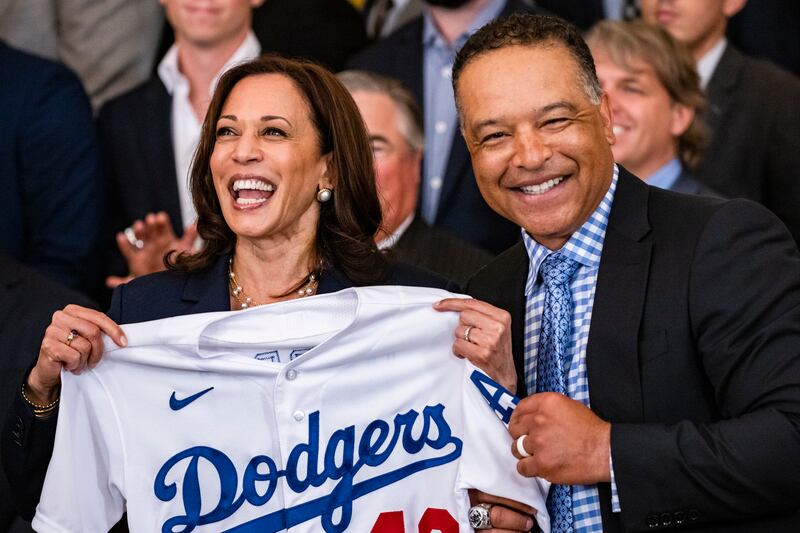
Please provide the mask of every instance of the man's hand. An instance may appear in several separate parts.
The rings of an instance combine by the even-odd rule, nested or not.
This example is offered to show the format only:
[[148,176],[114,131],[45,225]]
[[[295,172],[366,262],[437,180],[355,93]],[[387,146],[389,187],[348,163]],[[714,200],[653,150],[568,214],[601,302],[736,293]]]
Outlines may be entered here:
[[[592,411],[581,403],[558,393],[539,393],[522,399],[514,411],[509,424],[509,432],[515,440],[511,451],[519,460],[517,470],[526,477],[538,476],[556,484],[587,485],[610,481],[610,424],[597,417]],[[518,452],[516,439],[524,434],[523,447],[530,457],[521,457]]]
[[494,528],[487,530],[480,530],[486,533],[501,533],[526,532],[533,528],[534,522],[533,518],[536,514],[537,510],[525,504],[497,496],[490,495],[474,489],[469,489],[470,505],[475,505],[479,503],[484,503],[491,504],[490,513],[491,522]]
[[470,362],[485,372],[493,379],[513,394],[516,392],[517,378],[512,353],[511,330],[511,315],[506,311],[479,300],[459,298],[448,298],[433,304],[436,311],[453,311],[460,312],[459,323],[454,332],[455,340],[453,346],[453,353],[458,356],[467,358]]
[[193,250],[193,244],[197,237],[197,230],[194,224],[186,227],[180,240],[173,232],[169,216],[164,212],[148,214],[144,220],[135,220],[131,227],[140,246],[133,245],[127,235],[123,232],[117,233],[116,238],[118,247],[126,261],[129,271],[129,275],[125,277],[109,276],[105,282],[110,289],[135,277],[159,271],[164,270],[163,258],[169,252],[173,250],[180,252]]

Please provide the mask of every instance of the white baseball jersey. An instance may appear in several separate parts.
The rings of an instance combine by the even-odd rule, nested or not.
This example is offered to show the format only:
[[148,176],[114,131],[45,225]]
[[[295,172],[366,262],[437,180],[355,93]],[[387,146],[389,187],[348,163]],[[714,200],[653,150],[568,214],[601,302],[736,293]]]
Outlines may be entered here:
[[432,302],[452,295],[442,290],[405,287],[359,288],[240,311],[189,315],[124,326],[130,345],[119,349],[107,338],[102,364],[77,376],[64,372],[55,448],[33,524],[37,531],[99,532],[108,530],[126,510],[132,532],[318,532],[451,533],[469,531],[467,487],[527,503],[539,510],[536,518],[543,531],[550,531],[546,507],[547,481],[519,476],[504,420],[509,418],[516,399],[466,361],[452,356],[451,347],[458,314],[433,311]]

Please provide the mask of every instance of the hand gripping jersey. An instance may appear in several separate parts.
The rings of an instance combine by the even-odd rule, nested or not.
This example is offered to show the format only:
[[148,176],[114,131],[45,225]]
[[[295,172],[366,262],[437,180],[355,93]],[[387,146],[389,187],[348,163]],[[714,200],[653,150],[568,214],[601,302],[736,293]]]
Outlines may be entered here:
[[64,372],[56,442],[34,524],[37,531],[106,532],[127,509],[130,531],[176,533],[205,532],[301,532],[452,533],[469,531],[467,487],[527,503],[539,510],[536,520],[546,533],[550,527],[545,505],[548,482],[519,476],[505,425],[517,400],[469,363],[452,355],[452,339],[459,315],[433,311],[432,303],[451,294],[441,290],[403,287],[359,288],[241,311],[190,315],[124,326],[130,345],[120,349],[106,338],[104,359],[96,368],[76,376]]

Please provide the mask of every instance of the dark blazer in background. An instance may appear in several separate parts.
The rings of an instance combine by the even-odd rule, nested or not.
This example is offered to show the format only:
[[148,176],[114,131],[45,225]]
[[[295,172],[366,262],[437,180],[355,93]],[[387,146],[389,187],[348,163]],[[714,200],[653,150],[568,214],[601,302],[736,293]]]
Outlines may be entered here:
[[171,132],[171,98],[159,77],[154,76],[144,84],[127,93],[109,101],[101,110],[97,122],[98,131],[102,152],[109,220],[104,238],[109,256],[109,271],[117,275],[127,275],[127,266],[117,250],[113,235],[150,212],[165,211],[169,216],[176,235],[181,236],[185,224],[182,220]]
[[417,215],[391,250],[399,260],[409,264],[429,270],[455,282],[460,286],[464,286],[468,280],[474,273],[493,259],[493,255],[488,252],[454,237],[436,228],[430,226]]
[[573,23],[582,31],[586,31],[597,22],[605,18],[604,5],[603,0],[536,0],[540,5],[554,14],[559,16]]
[[758,0],[746,3],[742,10],[729,20],[727,34],[729,41],[738,49],[750,56],[765,58],[796,75],[800,75],[800,18],[800,3],[794,0]]
[[676,192],[687,194],[696,194],[721,197],[722,196],[713,189],[698,181],[694,176],[692,172],[685,168],[669,190]]
[[[228,254],[220,257],[209,269],[190,274],[165,271],[138,278],[114,290],[109,316],[119,324],[133,323],[189,314],[230,310],[230,299],[228,281]],[[42,420],[34,419],[32,412],[17,393],[8,412],[2,432],[2,460],[22,516],[30,521],[38,503],[54,443],[57,418]],[[432,273],[400,263],[392,263],[383,284],[429,287],[458,292],[459,288],[453,283]],[[332,269],[322,272],[317,290],[319,294],[331,293],[356,285],[338,271]],[[35,359],[41,339],[41,335],[33,352],[18,352],[29,365]],[[113,531],[126,531],[124,518]],[[23,381],[21,374],[13,386],[17,391]]]
[[765,61],[747,57],[729,45],[723,55],[707,87],[709,105],[706,117],[712,131],[712,139],[702,162],[696,170],[696,178],[729,198],[744,197],[762,203],[776,214],[786,224],[796,241],[800,242],[800,80]]
[[0,42],[0,182],[0,253],[13,257],[58,282],[78,290],[91,292],[99,272],[98,243],[103,218],[102,183],[100,156],[89,103],[77,76],[60,64],[15,50]]
[[[610,484],[599,484],[604,532],[643,531],[684,525],[687,531],[749,532],[800,532],[800,397],[800,255],[790,235],[774,216],[753,202],[677,194],[648,186],[622,169],[603,246],[586,353],[591,410],[611,424],[611,453],[623,513],[610,513]],[[520,242],[478,273],[467,286],[467,293],[511,312],[513,352],[518,373],[518,394],[524,395],[524,291],[529,261],[524,247]]]
[[[45,330],[49,324],[53,313],[71,303],[89,307],[96,307],[85,296],[56,283],[10,258],[0,255],[0,336],[3,340],[0,346],[0,413],[8,413],[16,396],[20,395],[20,388],[23,378],[36,359]],[[33,531],[19,518],[13,504],[14,498],[2,468],[0,468],[0,531]]]
[[[458,128],[455,129],[445,172],[437,214],[433,225],[451,233],[468,242],[494,253],[499,253],[519,239],[519,228],[491,210],[478,191],[467,147]],[[423,82],[423,17],[419,16],[390,35],[371,46],[348,63],[348,68],[372,71],[398,79],[412,91],[420,105],[424,105]],[[544,12],[535,3],[518,0],[508,0],[500,16],[506,16],[516,12]]]

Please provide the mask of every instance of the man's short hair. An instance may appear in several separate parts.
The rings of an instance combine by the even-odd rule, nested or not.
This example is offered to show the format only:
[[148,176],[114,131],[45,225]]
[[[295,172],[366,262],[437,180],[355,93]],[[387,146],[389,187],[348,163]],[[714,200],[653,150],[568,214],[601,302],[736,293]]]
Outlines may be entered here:
[[482,55],[491,51],[511,46],[544,46],[561,45],[566,48],[577,64],[583,88],[590,101],[596,105],[600,103],[602,93],[591,54],[578,29],[570,23],[558,17],[542,15],[517,13],[505,18],[498,19],[484,26],[473,35],[468,40],[458,53],[453,64],[452,77],[453,87],[455,91],[460,74],[469,62]]
[[338,78],[351,94],[358,91],[383,94],[392,99],[400,113],[400,122],[398,126],[410,149],[420,151],[424,149],[423,118],[420,107],[415,97],[409,89],[399,81],[393,78],[370,72],[357,70],[349,70],[338,73]]
[[664,29],[641,21],[624,22],[608,20],[600,22],[589,31],[586,37],[587,42],[591,49],[602,50],[606,52],[614,63],[625,70],[633,71],[631,63],[638,60],[652,67],[657,78],[673,101],[695,110],[694,120],[678,140],[678,153],[681,160],[685,165],[691,168],[695,167],[700,160],[708,140],[708,130],[700,116],[706,105],[705,95],[699,85],[699,78],[691,52],[685,45],[676,40]]

